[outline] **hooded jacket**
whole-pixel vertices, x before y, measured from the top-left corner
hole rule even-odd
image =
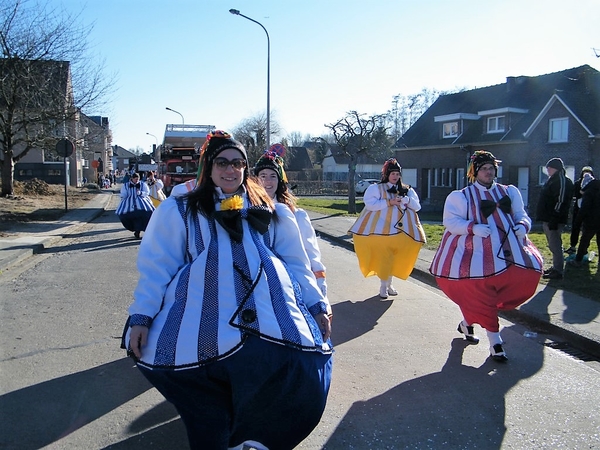
[[[550,177],[543,186],[537,206],[536,217],[538,221],[545,222],[553,222],[562,224],[566,224],[568,220],[569,211],[573,194],[573,181],[567,177],[564,170],[558,170]]]

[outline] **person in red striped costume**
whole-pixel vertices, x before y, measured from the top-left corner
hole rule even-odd
[[[435,254],[430,269],[442,291],[459,306],[464,319],[458,324],[458,330],[470,342],[476,344],[480,339],[474,335],[473,325],[478,324],[486,330],[490,346],[490,356],[501,363],[508,360],[500,333],[498,311],[514,309],[530,298],[535,292],[542,274],[543,262],[541,254],[526,236],[531,228],[531,220],[524,208],[522,197],[517,187],[495,183],[499,161],[489,151],[477,150],[471,157],[467,175],[471,184],[467,187],[451,192],[445,200],[443,222],[445,229],[440,245]]]

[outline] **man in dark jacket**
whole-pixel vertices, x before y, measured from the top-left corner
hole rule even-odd
[[[568,217],[573,191],[573,182],[567,177],[562,159],[556,157],[551,159],[547,162],[546,167],[549,177],[542,189],[537,206],[537,220],[543,222],[543,230],[546,236],[549,248],[552,254],[552,267],[544,272],[543,278],[548,279],[563,279],[564,259],[562,240],[562,232],[568,221]]]
[[[572,224],[570,240],[570,248],[566,250],[566,253],[571,254],[576,253],[579,237],[581,230],[581,219],[577,217],[579,212],[582,200],[582,190],[585,186],[584,180],[586,179],[586,173],[593,178],[594,175],[592,167],[588,166],[584,166],[581,171],[580,176],[574,183],[573,196],[575,200],[572,213]]]
[[[574,260],[569,261],[569,265],[575,267],[581,267],[584,256],[588,251],[589,245],[595,234],[596,242],[600,249],[600,180],[592,179],[583,189],[582,203],[577,217],[581,224],[582,228],[582,233],[578,249]]]

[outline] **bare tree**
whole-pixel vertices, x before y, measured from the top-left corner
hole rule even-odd
[[[266,149],[266,113],[260,113],[256,115],[245,119],[232,130],[234,138],[240,141],[245,146],[248,153],[248,157],[251,164],[254,164]],[[271,116],[271,120],[270,129],[271,135],[276,135],[280,133],[280,127],[277,121]]]
[[[463,89],[452,91],[439,91],[435,89],[423,88],[419,93],[406,95],[400,94],[393,96],[392,103],[392,108],[384,115],[387,123],[391,130],[391,135],[395,141],[399,139],[437,99],[439,96],[448,94],[452,92],[458,92]]]
[[[82,25],[79,18],[53,6],[50,0],[43,4],[30,0],[3,0],[0,4],[0,121],[0,159],[2,178],[1,196],[13,195],[14,164],[35,147],[46,151],[53,148],[57,140],[63,138],[77,139],[75,126],[80,110],[101,110],[115,80],[103,77],[104,63],[93,58],[88,48],[88,39],[93,27]]]
[[[286,139],[290,146],[297,147],[301,147],[306,142],[311,140],[311,138],[309,134],[304,134],[304,136],[301,132],[295,131],[290,133],[289,133]]]
[[[382,125],[384,121],[382,116],[374,116],[368,117],[355,111],[348,111],[345,116],[334,123],[324,125],[330,129],[341,154],[347,156],[348,160],[348,186],[349,196],[348,213],[356,213],[356,195],[354,187],[355,181],[356,166],[361,155],[374,157],[381,156],[381,152],[389,151],[389,142],[386,127]]]

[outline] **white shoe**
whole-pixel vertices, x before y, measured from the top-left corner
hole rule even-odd
[[[388,294],[393,296],[398,295],[398,291],[390,284],[387,288],[387,292]]]
[[[388,289],[386,284],[382,284],[380,288],[379,294],[380,298],[385,299],[389,298],[388,297]]]

